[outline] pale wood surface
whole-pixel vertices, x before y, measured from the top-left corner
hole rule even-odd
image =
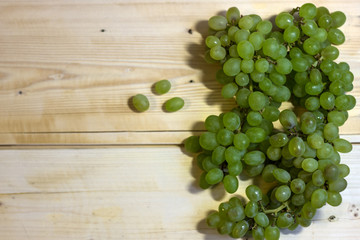
[[[175,146],[160,147],[126,147],[99,149],[49,149],[1,150],[0,199],[0,239],[7,240],[74,239],[78,240],[117,239],[230,239],[219,235],[214,231],[207,228],[203,221],[208,212],[216,208],[220,202],[228,200],[232,195],[225,194],[221,185],[211,190],[200,190],[194,181],[200,174],[199,169],[194,165],[192,157],[184,154],[180,148]],[[343,194],[343,203],[337,208],[326,206],[318,212],[311,227],[298,230],[294,233],[283,234],[281,239],[304,240],[340,239],[353,240],[359,239],[360,217],[359,219],[360,195],[359,161],[360,145],[355,145],[352,154],[344,154],[342,162],[350,165],[351,173],[347,178],[349,184]],[[252,180],[242,182],[236,194],[244,196],[244,189]],[[328,219],[332,214],[336,217],[332,223]]]
[[[0,5],[0,233],[0,240],[47,239],[62,240],[137,239],[227,239],[208,229],[202,220],[208,212],[230,197],[220,186],[210,191],[202,191],[196,187],[195,180],[199,173],[190,156],[183,153],[179,145],[188,135],[201,133],[204,129],[203,122],[206,116],[231,109],[234,101],[221,99],[219,86],[214,77],[217,67],[204,63],[202,56],[204,51],[203,38],[207,30],[206,19],[236,4],[244,14],[256,13],[265,18],[299,5],[307,1],[264,1],[176,0],[172,1],[108,0],[56,0],[52,1],[40,0],[1,0]],[[326,206],[316,216],[313,225],[297,234],[284,232],[281,239],[359,239],[360,232],[359,209],[359,163],[360,145],[355,144],[353,153],[344,155],[343,162],[349,165],[352,171],[348,179],[349,185],[343,194],[343,204],[336,208]],[[355,76],[353,95],[360,101],[360,50],[360,4],[353,0],[337,1],[317,1],[317,5],[325,5],[332,11],[341,10],[347,14],[347,24],[341,28],[347,36],[347,42],[339,47],[341,54],[338,61],[348,61]],[[344,137],[354,143],[360,143],[359,105],[350,112],[350,118],[340,130]],[[152,104],[148,112],[140,114],[129,108],[129,98],[138,93],[146,94]],[[162,105],[165,100],[178,95],[185,99],[185,106],[181,111],[171,114],[163,112]],[[153,95],[152,88],[155,81],[168,78],[174,86],[165,96]],[[249,181],[244,181],[236,194],[242,195]],[[333,222],[327,221],[330,215],[337,216]]]

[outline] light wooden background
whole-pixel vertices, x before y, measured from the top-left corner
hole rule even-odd
[[[35,0],[31,1],[1,0],[0,5],[0,207],[0,240],[36,239],[71,240],[152,239],[225,239],[206,227],[203,218],[221,202],[229,199],[220,186],[203,192],[196,185],[195,180],[200,171],[194,166],[192,157],[184,153],[180,144],[189,134],[198,134],[204,129],[202,122],[206,116],[231,109],[234,102],[220,98],[220,87],[213,78],[217,68],[204,63],[202,56],[204,51],[203,38],[207,28],[206,19],[235,5],[244,14],[256,13],[265,18],[300,5],[305,1],[286,0],[272,1],[223,1],[217,0],[187,1],[89,0]],[[354,143],[353,153],[342,155],[343,161],[351,167],[348,187],[343,193],[343,204],[336,208],[325,206],[317,215],[312,226],[292,233],[284,232],[280,239],[359,239],[360,233],[359,207],[360,183],[359,170],[360,140],[359,105],[350,112],[350,118],[341,129],[343,136]],[[355,76],[355,87],[352,93],[359,102],[360,50],[360,5],[356,0],[338,1],[315,1],[318,6],[325,5],[332,11],[340,10],[346,13],[348,21],[342,28],[348,39],[342,47],[339,61],[348,61]],[[138,93],[146,94],[152,104],[148,112],[140,114],[130,110],[128,103],[130,97]],[[185,107],[177,113],[166,113],[161,110],[164,100],[178,95],[185,99]],[[151,88],[154,82],[166,78],[174,84],[172,90],[164,96],[153,95]],[[242,195],[249,181],[245,181],[236,194]],[[336,217],[332,222],[327,219],[332,215]]]

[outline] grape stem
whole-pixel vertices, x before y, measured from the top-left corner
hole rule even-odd
[[[263,210],[265,214],[269,214],[273,213],[277,214],[277,213],[285,208],[287,208],[288,211],[290,209],[287,202],[284,202],[282,205],[275,209],[273,209]]]

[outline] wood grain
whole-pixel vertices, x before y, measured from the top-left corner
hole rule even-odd
[[[47,149],[1,150],[0,191],[0,240],[40,239],[110,239],[226,239],[207,227],[203,220],[210,210],[216,209],[219,203],[227,200],[233,195],[225,194],[222,185],[210,190],[200,190],[195,182],[200,173],[191,156],[185,155],[179,147],[160,146],[156,147],[124,147],[100,149]],[[299,229],[294,233],[284,232],[281,239],[317,239],[315,240],[342,238],[349,240],[358,239],[360,196],[360,180],[358,172],[360,168],[358,157],[360,153],[360,145],[355,145],[352,153],[342,155],[342,162],[350,165],[351,173],[347,178],[349,187],[342,193],[343,203],[337,208],[327,206],[318,211],[311,227],[304,229]],[[235,195],[244,196],[244,189],[252,180],[241,181],[240,187]],[[332,222],[327,219],[332,215],[336,216]]]
[[[267,19],[279,11],[286,11],[292,6],[301,5],[300,1],[272,1],[270,9],[265,1],[238,2],[204,1],[90,1],[58,1],[44,1],[0,1],[0,132],[4,140],[1,144],[12,143],[15,137],[10,134],[80,132],[89,136],[85,143],[97,138],[96,132],[147,131],[184,131],[203,130],[202,126],[196,123],[204,120],[206,116],[229,110],[234,106],[233,100],[223,100],[220,95],[220,86],[213,78],[218,67],[207,64],[201,59],[205,49],[203,42],[207,29],[206,21],[209,17],[234,5],[238,6],[243,14],[257,13]],[[355,76],[353,95],[359,100],[359,86],[360,62],[359,52],[360,34],[358,13],[360,6],[349,0],[341,3],[337,1],[327,1],[326,5],[331,11],[342,10],[347,14],[347,24],[341,28],[347,36],[347,42],[339,48],[341,52],[339,61],[348,61]],[[149,97],[151,104],[149,111],[143,114],[135,113],[129,105],[130,98],[137,93],[143,93]],[[359,106],[350,112],[350,118],[347,123],[340,131],[345,134],[360,134]],[[186,103],[183,110],[171,114],[163,112],[162,105],[167,99],[176,96],[182,96]],[[153,83],[164,78],[169,79],[173,85],[172,91],[163,96],[158,96],[152,93]],[[192,34],[188,34],[188,29],[192,29]]]

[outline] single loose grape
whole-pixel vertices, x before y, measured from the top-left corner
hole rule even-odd
[[[164,94],[166,93],[171,89],[171,85],[170,81],[169,81],[165,79],[163,80],[161,80],[155,83],[155,91],[156,93],[162,95],[160,94]]]
[[[175,112],[181,109],[184,105],[184,100],[182,98],[178,97],[175,97],[170,99],[165,102],[165,110],[168,112]]]
[[[137,111],[142,112],[148,110],[150,105],[148,99],[145,95],[141,94],[137,94],[132,98],[132,102]]]

